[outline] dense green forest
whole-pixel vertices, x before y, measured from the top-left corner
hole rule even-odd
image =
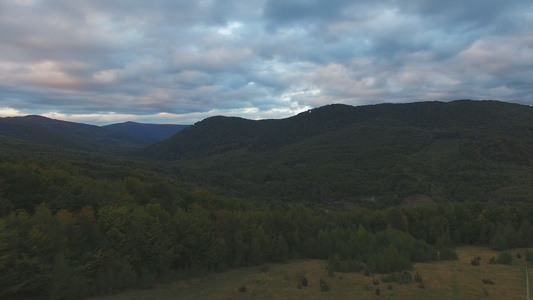
[[[328,259],[331,271],[385,273],[410,269],[415,262],[455,259],[454,247],[461,245],[486,245],[498,250],[533,246],[532,159],[533,128],[530,108],[497,102],[467,102],[438,103],[439,114],[428,103],[361,108],[363,112],[335,106],[315,110],[285,120],[253,121],[219,117],[205,120],[184,130],[170,139],[140,151],[127,151],[122,156],[72,150],[0,136],[0,298],[80,299],[86,296],[104,294],[130,287],[149,287],[156,283],[241,267],[306,258]],[[405,199],[413,195],[422,195],[430,201],[415,206]],[[317,114],[319,119],[307,119]]]
[[[405,104],[387,104],[357,107],[342,105],[331,105],[311,110],[287,119],[254,121],[235,118],[215,117],[204,120],[182,131],[171,138],[146,148],[138,153],[145,157],[161,159],[179,166],[183,175],[217,189],[217,194],[221,193],[269,202],[272,198],[288,201],[344,200],[368,207],[367,199],[374,197],[376,208],[399,204],[405,197],[415,194],[425,194],[437,201],[493,201],[502,202],[529,201],[533,196],[533,173],[531,169],[533,156],[533,107],[494,101],[455,101],[447,103],[433,102]]]

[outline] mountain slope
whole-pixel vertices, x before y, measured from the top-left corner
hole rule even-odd
[[[330,105],[311,110],[286,119],[254,121],[230,117],[214,117],[206,119],[180,132],[171,138],[160,143],[153,145],[144,151],[145,155],[162,159],[204,157],[243,148],[255,151],[266,151],[296,143],[310,137],[338,130],[354,124],[371,124],[375,126],[388,126],[412,128],[418,128],[426,130],[443,130],[452,135],[454,130],[467,131],[495,132],[506,135],[533,138],[533,108],[528,106],[492,101],[475,101],[463,100],[446,103],[438,102],[426,102],[406,104],[385,104],[356,107],[338,104]]]
[[[162,124],[147,124],[132,122],[126,122],[122,123],[119,123],[102,126],[103,128],[127,134],[133,136],[155,143],[170,137],[183,129],[188,127],[188,125]]]
[[[494,101],[454,101],[449,103],[433,102],[363,106],[331,105],[311,110],[286,119],[253,121],[234,117],[212,117],[199,122],[156,144],[141,149],[136,153],[146,158],[162,160],[167,170],[181,182],[208,188],[217,194],[247,199],[294,201],[316,201],[345,200],[367,207],[392,205],[413,194],[423,194],[436,201],[483,201],[492,200],[500,202],[529,201],[533,198],[533,151],[533,107]],[[30,116],[25,118],[0,118],[0,135],[62,148],[105,153],[131,153],[139,139],[100,127]],[[28,146],[9,141],[16,147]],[[367,199],[377,199],[375,203]]]
[[[149,145],[150,141],[126,134],[91,125],[55,120],[40,116],[31,115],[23,117],[14,117],[0,118],[0,135],[13,138],[17,138],[29,142],[62,148],[76,150],[95,152],[103,152],[112,153]]]
[[[357,107],[342,105],[329,105],[282,120],[253,121],[237,118],[215,117],[204,120],[164,141],[144,149],[144,156],[173,160],[185,180],[203,183],[219,192],[241,197],[265,200],[299,201],[304,200],[345,199],[361,204],[362,199],[377,198],[383,206],[391,205],[410,195],[423,194],[437,200],[484,201],[529,201],[533,196],[533,188],[527,183],[533,180],[533,107],[493,101],[456,101],[448,103],[433,102],[404,104],[387,104]]]

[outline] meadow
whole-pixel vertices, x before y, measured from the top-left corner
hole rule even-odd
[[[497,258],[500,252],[480,247],[462,247],[457,249],[458,260],[429,263],[416,263],[410,273],[413,279],[406,283],[385,283],[381,280],[384,275],[376,274],[350,273],[328,272],[326,260],[302,260],[279,264],[271,264],[261,267],[241,268],[222,273],[213,274],[200,278],[159,285],[151,289],[131,290],[112,295],[90,298],[92,300],[136,300],[147,299],[162,300],[179,299],[183,300],[202,299],[216,300],[221,299],[359,299],[458,299],[526,299],[525,249],[510,250],[513,256],[512,265],[490,264],[489,260],[493,257]],[[330,291],[322,291],[319,283],[322,278],[330,287]],[[480,263],[477,267],[470,263],[475,258],[481,258]],[[306,287],[301,284],[304,277],[309,281]],[[530,285],[533,283],[530,277]],[[417,281],[418,276],[421,280]]]

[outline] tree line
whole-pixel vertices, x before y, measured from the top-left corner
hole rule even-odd
[[[358,271],[385,273],[410,269],[413,263],[457,258],[453,250],[456,245],[467,244],[491,245],[496,250],[531,246],[533,234],[531,223],[533,209],[526,204],[500,205],[485,203],[452,203],[433,206],[364,211],[326,210],[299,205],[291,206],[281,203],[248,205],[230,201],[223,208],[207,191],[195,191],[194,200],[188,207],[177,207],[171,214],[158,203],[114,205],[103,206],[96,210],[90,206],[85,206],[76,211],[60,210],[54,212],[45,204],[35,206],[33,214],[20,209],[12,212],[0,219],[0,284],[2,297],[46,295],[48,299],[76,299],[91,295],[99,295],[134,286],[148,287],[157,282],[245,266],[253,266],[302,258],[328,259],[331,269],[339,272]]]

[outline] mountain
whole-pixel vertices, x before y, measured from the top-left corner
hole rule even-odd
[[[220,193],[252,199],[267,200],[276,199],[285,201],[327,199],[348,199],[355,203],[368,199],[379,199],[381,205],[391,205],[410,195],[421,194],[439,201],[529,201],[533,196],[533,188],[527,183],[533,180],[533,107],[494,101],[461,100],[450,102],[427,102],[403,104],[384,104],[356,107],[337,104],[316,108],[286,119],[253,121],[240,118],[218,116],[206,119],[161,142],[142,149],[140,154],[148,158],[162,159],[176,166],[183,179],[208,185]]]
[[[208,118],[182,130],[157,144],[110,128],[53,120],[36,116],[0,119],[0,131],[2,146],[13,153],[28,151],[31,145],[6,139],[10,138],[62,148],[109,154],[128,154],[127,160],[134,161],[136,156],[145,158],[142,169],[153,166],[183,184],[205,187],[218,195],[266,201],[330,201],[344,200],[368,207],[374,205],[381,207],[397,204],[407,197],[415,195],[436,201],[466,201],[527,202],[533,200],[533,151],[533,107],[496,101],[480,101],[460,100],[449,102],[426,102],[402,104],[384,104],[354,107],[346,105],[334,104],[310,110],[286,119],[254,121],[240,118],[219,116]],[[34,151],[50,153],[51,148],[35,147]],[[368,199],[376,199],[375,203],[368,203]],[[116,172],[122,176],[129,172]]]
[[[246,149],[254,151],[266,151],[297,143],[310,137],[333,132],[352,126],[373,126],[442,131],[438,134],[456,134],[460,132],[492,132],[507,135],[533,138],[533,107],[494,101],[459,100],[447,103],[439,102],[424,102],[404,104],[384,104],[354,107],[348,105],[334,104],[310,110],[286,119],[253,121],[240,118],[219,116],[208,118],[180,132],[171,138],[151,146],[144,151],[148,156],[163,159],[188,158],[209,156],[239,149]]]
[[[149,145],[152,141],[131,135],[107,129],[92,125],[62,121],[34,115],[20,117],[12,117],[0,118],[0,135],[7,137],[20,139],[24,141],[67,149],[93,152],[116,153],[127,150],[141,147]]]
[[[119,123],[102,126],[103,128],[127,134],[133,136],[155,143],[170,137],[183,129],[188,127],[189,125],[161,124],[147,124],[132,122],[126,122],[122,123]]]

